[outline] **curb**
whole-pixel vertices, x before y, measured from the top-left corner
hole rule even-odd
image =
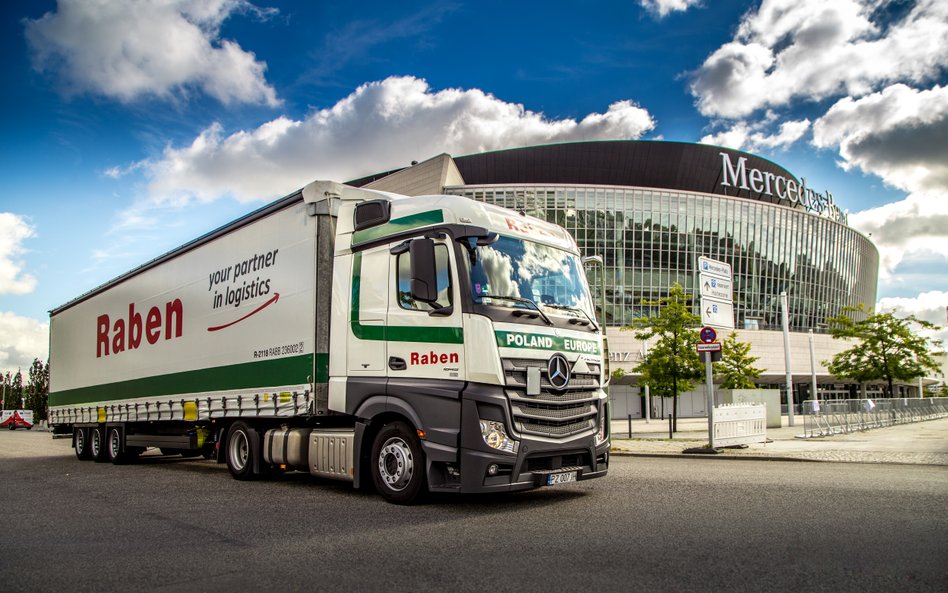
[[[648,453],[624,451],[610,451],[610,456],[625,457],[659,458],[674,459],[701,459],[747,461],[768,461],[812,463],[825,463],[825,460],[778,456],[746,455],[717,455],[697,454],[648,452]]]
[[[752,455],[717,455],[672,453],[617,451],[610,451],[610,456],[619,457],[661,458],[668,459],[708,459],[742,461],[746,460],[753,461],[768,461],[814,463],[832,463],[878,465],[891,465],[925,467],[937,467],[944,468],[948,465],[941,463],[919,463],[900,461],[874,460],[848,460],[816,459],[796,457]]]

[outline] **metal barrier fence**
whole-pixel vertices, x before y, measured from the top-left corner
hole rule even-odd
[[[948,398],[893,398],[891,399],[859,399],[818,401],[809,400],[802,403],[802,411],[804,418],[804,437],[827,436],[940,418],[948,417]]]

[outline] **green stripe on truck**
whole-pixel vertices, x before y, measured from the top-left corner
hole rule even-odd
[[[395,219],[378,226],[354,232],[352,236],[352,245],[358,245],[387,236],[405,232],[409,230],[440,224],[444,222],[443,211],[439,209],[422,212]]]
[[[254,389],[309,383],[314,367],[314,354],[297,356],[193,370],[49,393],[49,406],[60,406],[145,397],[172,396],[229,390]],[[317,382],[328,382],[328,354],[316,354]]]
[[[453,344],[464,344],[463,328],[459,327],[427,326],[390,326],[363,325],[360,321],[360,307],[362,252],[353,253],[351,292],[351,307],[350,324],[354,336],[362,340],[408,342],[423,342]]]

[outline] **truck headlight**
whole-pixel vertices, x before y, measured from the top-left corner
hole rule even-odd
[[[596,447],[604,443],[608,440],[608,422],[606,417],[600,417],[599,428],[596,439]]]
[[[485,420],[480,420],[479,422],[484,442],[491,448],[510,453],[516,453],[519,447],[519,443],[510,438],[506,432],[505,425],[501,422]]]

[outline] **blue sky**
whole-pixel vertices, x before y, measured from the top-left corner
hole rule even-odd
[[[316,178],[350,179],[447,152],[458,155],[484,150],[586,139],[659,139],[728,145],[770,158],[808,181],[818,191],[830,190],[855,227],[871,236],[883,255],[878,304],[944,324],[948,293],[948,2],[865,0],[778,0],[756,1],[632,0],[604,2],[248,2],[241,0],[39,1],[9,0],[0,8],[6,85],[0,99],[4,137],[0,154],[0,368],[15,368],[47,354],[48,310],[157,255]]]

